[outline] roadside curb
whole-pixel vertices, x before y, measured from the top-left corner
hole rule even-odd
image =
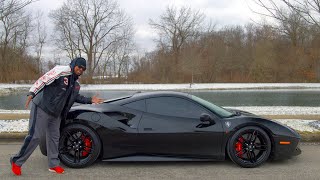
[[[5,139],[24,139],[25,137],[28,133],[29,132],[2,132],[4,133],[0,133],[0,140]]]

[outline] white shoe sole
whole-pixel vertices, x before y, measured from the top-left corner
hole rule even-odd
[[[59,174],[61,173],[58,173],[54,170],[48,169],[50,173],[51,172]],[[65,172],[63,171],[61,174],[63,174]]]

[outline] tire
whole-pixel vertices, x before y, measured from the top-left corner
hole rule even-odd
[[[59,157],[62,163],[69,167],[74,168],[82,168],[90,165],[96,161],[99,156],[101,149],[101,143],[99,138],[97,134],[90,128],[84,125],[80,124],[70,124],[63,129],[61,133],[59,145]]]
[[[240,129],[234,133],[228,142],[227,149],[228,154],[231,160],[235,163],[242,167],[247,168],[253,168],[258,166],[262,164],[269,158],[271,151],[271,142],[269,137],[267,133],[262,129],[258,127],[253,126],[249,126]]]

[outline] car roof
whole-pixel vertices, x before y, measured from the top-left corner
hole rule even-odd
[[[166,96],[170,95],[168,96],[185,96],[185,97],[189,96],[189,94],[181,92],[173,91],[151,91],[147,92],[139,92],[133,95],[133,96],[140,97],[148,98],[151,97]]]
[[[132,95],[133,96],[128,96],[121,98],[117,98],[117,99],[115,102],[114,100],[111,102],[116,103],[124,104],[140,100],[145,99],[157,97],[171,96],[178,97],[190,98],[191,95],[186,93],[173,91],[148,91],[146,92],[138,92]]]

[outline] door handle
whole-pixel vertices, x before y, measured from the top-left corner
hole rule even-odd
[[[152,131],[154,129],[150,128],[144,128],[145,131]]]

